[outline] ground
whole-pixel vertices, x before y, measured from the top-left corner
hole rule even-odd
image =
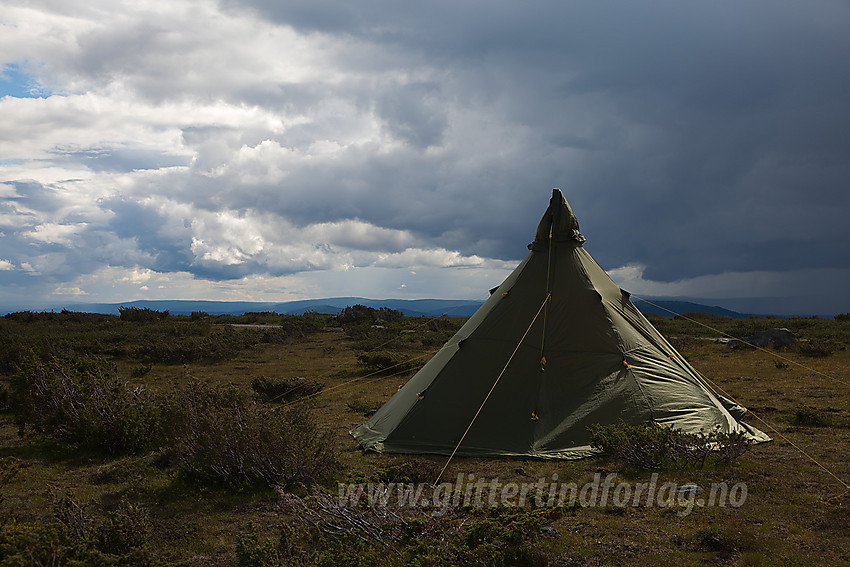
[[[815,345],[827,345],[831,355],[792,348],[780,352],[730,347],[702,338],[717,334],[681,320],[655,321],[688,360],[721,390],[752,411],[747,421],[770,435],[775,441],[757,446],[732,463],[695,470],[659,470],[659,482],[691,483],[707,488],[714,483],[745,484],[747,498],[739,505],[695,507],[684,515],[681,506],[577,506],[554,511],[528,503],[526,513],[536,520],[531,564],[592,565],[776,565],[850,565],[850,489],[842,482],[850,482],[850,353],[844,348],[850,322],[823,322],[828,328],[798,321],[798,333]],[[110,455],[95,449],[74,449],[43,435],[20,436],[11,412],[0,412],[0,462],[13,463],[18,472],[0,483],[0,525],[46,523],[55,513],[56,496],[70,493],[95,518],[125,500],[148,509],[151,529],[144,546],[152,560],[190,565],[250,564],[244,555],[237,558],[237,543],[249,536],[277,541],[283,527],[300,521],[280,488],[208,484],[189,481],[175,467],[161,466],[156,449],[127,455]],[[384,329],[363,326],[359,334],[340,330],[328,319],[318,331],[282,341],[255,343],[228,360],[162,364],[153,359],[147,374],[136,369],[146,362],[129,351],[112,356],[121,375],[155,390],[167,390],[192,379],[250,389],[253,379],[302,377],[325,384],[324,390],[307,401],[320,427],[336,448],[341,467],[323,489],[330,496],[337,492],[336,484],[388,478],[388,471],[403,471],[404,480],[432,482],[447,461],[446,457],[364,454],[348,432],[364,420],[363,410],[385,402],[411,374],[374,374],[357,362],[362,347],[394,348],[405,356],[425,360],[457,325],[430,324],[424,319],[407,319]],[[603,457],[568,462],[525,459],[478,459],[454,457],[442,477],[453,480],[460,474],[519,483],[553,478],[582,485],[616,472],[618,482],[648,482],[652,471],[633,470]],[[451,528],[467,536],[478,516],[470,511]],[[403,552],[376,555],[389,565],[413,561]],[[752,325],[794,326],[794,321],[763,321]],[[292,489],[300,499],[310,490]],[[368,550],[383,549],[373,541]]]

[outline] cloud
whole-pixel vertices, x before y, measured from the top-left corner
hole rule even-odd
[[[53,290],[53,294],[57,296],[85,296],[89,294],[87,292],[78,287],[59,286]]]
[[[651,296],[686,296],[702,298],[727,298],[803,296],[810,292],[813,281],[829,282],[822,291],[826,293],[834,293],[844,288],[850,277],[850,269],[805,270],[796,272],[786,271],[763,271],[729,272],[718,274],[711,274],[669,282],[652,280],[644,277],[645,267],[637,265],[629,265],[612,269],[608,271],[611,278],[622,287],[635,294]]]
[[[605,267],[641,265],[640,284],[670,290],[703,289],[733,293],[762,274],[786,274],[769,283],[778,293],[801,273],[818,279],[843,268],[850,253],[846,180],[850,174],[850,74],[841,54],[850,52],[850,7],[845,3],[806,5],[788,1],[682,4],[667,1],[587,3],[435,2],[413,5],[374,0],[353,5],[335,0],[272,2],[261,0],[116,4],[105,0],[15,4],[6,7],[0,29],[0,69],[41,97],[9,96],[0,99],[0,224],[7,261],[27,270],[1,270],[0,284],[49,296],[60,286],[96,289],[95,274],[113,274],[129,294],[133,271],[178,279],[146,284],[151,294],[161,285],[175,294],[267,293],[251,281],[298,282],[300,293],[325,296],[343,274],[366,295],[377,288],[432,295],[475,289],[470,274],[486,279],[522,259],[552,187],[562,187],[577,213],[591,253]],[[418,284],[393,272],[417,270]]]
[[[65,224],[47,223],[36,226],[32,231],[22,234],[27,238],[50,245],[51,244],[69,246],[72,244],[72,240],[86,227],[85,223],[75,225]]]

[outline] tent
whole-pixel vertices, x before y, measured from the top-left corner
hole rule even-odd
[[[631,303],[629,293],[619,288],[584,248],[576,216],[559,190],[555,190],[526,257],[441,350],[367,421],[350,432],[364,449],[380,452],[450,454],[473,456],[526,456],[567,459],[583,458],[596,452],[589,444],[588,425],[653,422],[695,433],[719,429],[724,432],[741,432],[755,442],[770,440],[765,434],[739,420],[747,410],[716,393],[710,386]]]

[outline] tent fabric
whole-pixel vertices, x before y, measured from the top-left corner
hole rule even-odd
[[[756,443],[770,440],[764,433],[739,421],[746,409],[717,394],[640,312],[583,247],[576,216],[559,190],[555,190],[526,257],[480,308],[428,363],[367,421],[350,432],[364,449],[380,452],[450,454],[473,456],[526,456],[571,459],[593,455],[588,425],[653,422],[692,433],[712,431],[740,432]],[[498,382],[484,406],[480,406],[498,377]],[[457,445],[469,424],[473,423],[462,443]]]

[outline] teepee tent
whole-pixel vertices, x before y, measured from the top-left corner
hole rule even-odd
[[[560,191],[556,189],[525,259],[444,347],[367,421],[351,431],[364,449],[382,452],[452,454],[473,456],[502,455],[573,459],[591,455],[588,425],[653,422],[691,432],[708,432],[718,427],[725,432],[742,432],[756,442],[770,440],[764,433],[738,420],[746,410],[717,394],[632,304],[627,293],[619,288],[585,250],[577,219]]]

